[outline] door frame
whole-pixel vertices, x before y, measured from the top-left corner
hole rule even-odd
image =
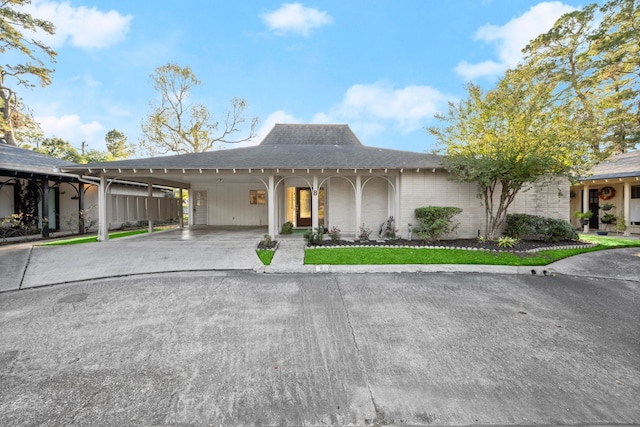
[[[296,220],[296,227],[312,227],[312,200],[311,189],[307,187],[296,187],[296,204],[295,208]],[[301,192],[308,192],[308,210],[309,214],[308,218],[306,217],[301,217]]]
[[[208,199],[206,190],[193,190],[193,206],[192,210],[193,218],[192,225],[207,225],[208,217]],[[199,200],[198,198],[198,194],[204,194],[204,197]],[[204,217],[201,217],[202,213],[198,214],[197,212],[201,212],[204,208]],[[203,218],[204,222],[202,223],[197,221],[199,218]],[[199,206],[198,203],[200,201],[205,202]]]

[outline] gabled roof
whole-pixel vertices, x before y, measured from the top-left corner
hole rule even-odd
[[[593,168],[588,176],[580,179],[582,181],[587,180],[615,178],[636,177],[640,176],[640,150],[615,155],[597,165]]]
[[[55,172],[56,168],[67,166],[76,166],[78,164],[56,158],[30,150],[17,147],[4,143],[0,143],[0,171],[19,172],[32,173],[46,175],[54,175],[65,176],[66,174]]]
[[[360,169],[387,168],[391,169],[410,168],[441,168],[440,157],[432,154],[367,147],[362,144],[347,125],[293,124],[277,124],[258,146],[211,151],[209,152],[96,163],[67,167],[63,170],[130,168],[175,169],[277,169]]]

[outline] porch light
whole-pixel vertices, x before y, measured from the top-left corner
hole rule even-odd
[[[251,175],[251,171],[252,171],[250,167],[248,170],[249,175],[250,173]]]
[[[92,169],[90,168],[88,168],[88,172],[91,174],[92,173]]]
[[[153,169],[150,168],[149,171],[151,173],[153,173]]]
[[[202,174],[202,169],[201,168],[198,169],[200,174],[201,172]]]
[[[134,167],[133,169],[133,172],[136,173],[137,173],[137,171]]]
[[[106,168],[103,168],[103,173],[107,173],[107,172]]]
[[[167,169],[165,167],[164,169],[164,173],[166,174],[167,173]]]
[[[416,173],[419,173],[420,169],[418,167],[416,170]]]
[[[122,172],[121,168],[118,168],[118,173],[122,173]]]

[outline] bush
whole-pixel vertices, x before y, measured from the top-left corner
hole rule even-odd
[[[413,229],[416,234],[422,239],[428,241],[436,241],[441,239],[444,235],[452,233],[458,228],[459,223],[453,223],[452,218],[456,215],[462,212],[462,209],[455,207],[447,207],[429,206],[415,209],[415,217],[418,223]]]
[[[507,236],[503,236],[498,239],[497,244],[499,247],[504,248],[513,248],[518,242],[519,244],[519,239],[513,237]]]
[[[314,230],[308,230],[302,235],[308,246],[317,246],[322,244],[323,238],[323,234],[324,230],[319,228],[315,228]]]
[[[336,226],[332,226],[329,230],[328,232],[330,239],[332,243],[335,243],[339,241],[341,236],[341,230]]]
[[[293,223],[290,221],[288,221],[284,223],[281,228],[281,234],[292,234],[293,230]]]
[[[522,214],[508,214],[506,218],[506,225],[503,234],[507,236],[519,239],[525,238],[535,240],[535,239],[547,242],[555,242],[569,240],[577,240],[578,236],[571,224],[565,220],[547,218],[541,216]]]
[[[366,242],[370,240],[370,236],[373,231],[370,227],[364,225],[364,222],[363,225],[359,227],[358,233],[357,237],[360,242]]]

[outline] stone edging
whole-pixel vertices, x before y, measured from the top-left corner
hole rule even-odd
[[[369,245],[351,245],[347,246],[343,245],[327,246],[305,246],[305,249],[324,249],[347,248],[402,248],[425,249],[452,249],[476,251],[497,252],[528,253],[534,253],[542,251],[560,249],[584,249],[596,246],[598,245],[594,243],[587,243],[580,245],[573,245],[557,246],[543,247],[526,250],[513,250],[508,248],[500,249],[473,248],[467,247],[434,246],[412,246],[404,245],[400,246],[396,245],[377,245],[373,246]]]

